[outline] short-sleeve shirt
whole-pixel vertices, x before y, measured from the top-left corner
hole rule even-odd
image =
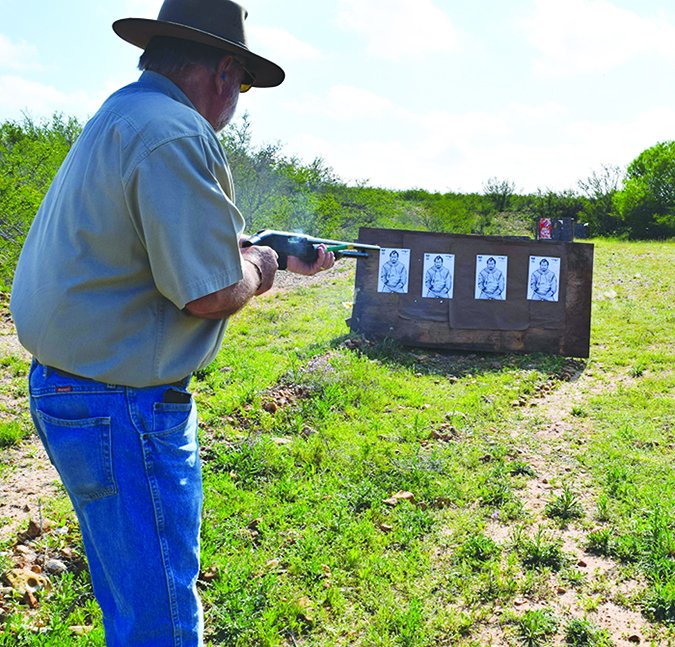
[[[235,205],[232,180],[223,149],[212,126],[200,115],[180,88],[162,75],[145,71],[138,81],[114,93],[87,124],[57,174],[29,231],[15,274],[10,306],[20,341],[41,363],[102,382],[140,387],[174,382],[209,363],[217,355],[227,322],[223,320],[205,320],[187,314],[186,303],[236,283],[243,277],[239,241],[245,222]]]

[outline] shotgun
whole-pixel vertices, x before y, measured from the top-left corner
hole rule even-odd
[[[357,258],[368,257],[368,253],[380,250],[379,246],[351,242],[323,239],[296,233],[265,229],[258,232],[242,242],[242,246],[246,247],[254,245],[271,247],[278,255],[278,263],[279,269],[287,269],[287,256],[294,256],[307,263],[312,264],[318,257],[317,246],[323,243],[328,251],[332,251],[337,259],[342,257]]]

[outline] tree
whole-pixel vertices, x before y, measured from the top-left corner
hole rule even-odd
[[[326,215],[319,210],[322,194],[328,186],[338,181],[331,169],[318,157],[307,166],[296,158],[283,156],[281,144],[277,143],[255,147],[252,142],[250,117],[245,113],[242,119],[229,125],[225,130],[221,140],[226,151],[236,189],[236,202],[245,219],[247,230],[252,231],[269,228],[298,231],[320,235],[321,218]]]
[[[436,192],[430,193],[421,189],[412,189],[397,192],[397,198],[404,205],[408,220],[412,228],[440,232],[445,232],[463,234],[474,233],[480,226],[480,214],[484,212],[486,199],[481,195],[476,194],[440,193]]]
[[[236,201],[246,221],[247,230],[255,230],[264,227],[270,213],[283,210],[277,202],[280,197],[289,193],[289,181],[278,171],[281,160],[281,144],[268,144],[256,149],[252,143],[251,126],[248,114],[246,112],[240,121],[229,125],[220,138],[226,151],[236,190]]]
[[[622,190],[615,195],[614,203],[630,238],[644,239],[663,238],[675,235],[675,141],[665,141],[648,148],[629,164]]]
[[[483,195],[491,201],[494,211],[500,213],[509,210],[511,197],[515,194],[516,187],[514,183],[505,179],[500,180],[496,177],[492,177],[483,185]]]
[[[620,187],[624,172],[620,167],[612,165],[603,165],[599,172],[594,172],[585,180],[579,180],[578,185],[585,197],[586,203],[583,208],[581,216],[587,219],[591,235],[607,235],[617,233],[621,225],[621,221],[615,207],[614,199]]]
[[[583,201],[573,190],[567,190],[556,192],[549,189],[543,191],[539,189],[536,195],[530,196],[529,203],[526,208],[537,218],[549,218],[553,219],[568,218],[578,219],[580,213],[583,207]]]

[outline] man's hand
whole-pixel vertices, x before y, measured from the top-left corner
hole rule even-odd
[[[287,263],[287,270],[294,273],[309,276],[314,275],[321,271],[329,269],[334,266],[335,260],[334,253],[326,251],[326,245],[322,244],[317,246],[318,258],[311,264],[305,262],[294,256],[288,256]]]

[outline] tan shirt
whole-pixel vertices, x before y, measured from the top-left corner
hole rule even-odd
[[[219,349],[227,322],[198,319],[182,310],[188,302],[236,283],[244,276],[238,244],[245,222],[234,204],[232,181],[223,150],[213,129],[176,85],[154,72],[144,72],[139,81],[112,94],[86,126],[56,176],[28,234],[15,274],[10,306],[21,343],[43,364],[109,383],[139,387],[173,382],[210,363]]]

